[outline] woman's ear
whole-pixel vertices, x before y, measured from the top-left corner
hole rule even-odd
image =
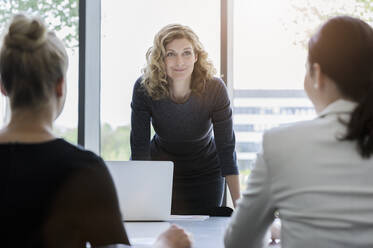
[[[0,81],[0,89],[1,93],[5,96],[9,96],[8,95],[5,89],[1,80]]]
[[[59,78],[61,79],[58,79],[56,87],[56,93],[57,97],[62,97],[64,94],[64,87],[65,81],[63,77]]]

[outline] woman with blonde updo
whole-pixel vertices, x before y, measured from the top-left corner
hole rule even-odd
[[[15,16],[5,34],[0,51],[0,60],[1,92],[9,98],[11,111],[10,123],[0,130],[0,200],[0,215],[2,230],[1,247],[86,247],[86,241],[93,247],[114,244],[124,244],[120,247],[129,247],[129,242],[124,229],[113,182],[103,160],[93,153],[70,144],[52,133],[53,122],[62,111],[66,94],[66,73],[68,65],[68,59],[64,46],[54,33],[47,30],[43,22],[36,18],[29,18],[23,15]],[[189,237],[182,229],[173,226],[157,238],[154,247],[183,248],[191,247]]]
[[[232,126],[232,113],[226,87],[222,80],[214,77],[215,70],[197,36],[189,27],[177,24],[164,26],[156,35],[153,46],[146,53],[147,65],[144,69],[144,74],[136,82],[133,90],[131,128],[131,159],[136,160],[169,160],[174,162],[174,178],[172,202],[172,214],[213,214],[217,207],[221,206],[224,187],[224,176],[227,181],[234,204],[239,195],[238,173],[235,150],[235,138]],[[150,120],[154,128],[155,134],[150,142]]]

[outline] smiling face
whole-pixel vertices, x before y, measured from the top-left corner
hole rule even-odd
[[[174,82],[182,81],[190,83],[194,67],[194,64],[197,60],[197,56],[195,55],[193,47],[190,41],[184,38],[180,39],[176,39],[172,41],[166,45],[166,52],[164,61],[166,66],[166,72],[168,77]]]

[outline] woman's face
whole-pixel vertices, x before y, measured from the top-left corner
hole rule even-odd
[[[166,45],[166,53],[164,61],[166,66],[166,72],[167,76],[173,80],[173,82],[182,81],[186,81],[190,82],[194,67],[195,62],[197,61],[197,57],[194,52],[193,46],[189,40],[183,38],[181,39],[176,39],[172,41]]]

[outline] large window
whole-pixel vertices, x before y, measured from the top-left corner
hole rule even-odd
[[[227,40],[233,40],[233,53],[228,53],[228,61],[233,57],[233,70],[229,87],[232,91],[232,105],[234,113],[234,128],[236,133],[238,160],[241,177],[241,184],[244,188],[257,153],[260,149],[263,131],[282,124],[315,118],[315,112],[303,89],[303,82],[307,52],[306,48],[308,39],[318,26],[329,17],[339,14],[345,14],[359,16],[369,22],[372,15],[372,1],[360,0],[345,0],[341,1],[327,0],[286,0],[282,1],[228,0],[229,3],[233,3],[233,10],[227,14],[232,16],[233,25],[228,27],[227,35],[234,35]],[[125,160],[129,158],[130,106],[133,84],[140,75],[145,63],[145,53],[151,45],[155,33],[164,25],[175,22],[189,25],[198,34],[218,69],[220,65],[220,1],[173,1],[169,0],[155,1],[147,1],[141,0],[129,4],[110,1],[102,1],[102,30],[101,111],[101,155],[108,160]]]
[[[58,37],[63,40],[66,46],[69,59],[69,68],[66,79],[67,85],[67,96],[64,110],[56,121],[54,128],[56,133],[73,143],[77,143],[78,93],[78,61],[79,57],[78,46],[78,0],[15,0],[11,1],[0,1],[0,30],[3,31],[13,15],[21,12],[27,14],[40,16],[46,23],[50,29],[55,31]],[[9,105],[5,97],[0,96],[0,127],[6,124],[9,119]]]
[[[234,42],[233,47],[234,87],[234,127],[236,132],[238,157],[241,174],[241,184],[244,189],[249,174],[257,153],[261,148],[262,132],[270,128],[287,123],[310,119],[315,117],[315,112],[310,102],[303,91],[303,81],[307,56],[307,43],[310,36],[322,22],[331,16],[342,14],[354,15],[369,21],[372,15],[372,1],[356,0],[335,1],[331,0],[284,0],[280,1],[276,0],[261,1],[247,0],[234,0]]]
[[[130,147],[129,140],[131,111],[130,106],[133,85],[137,78],[141,76],[141,70],[145,64],[145,53],[152,44],[154,36],[163,26],[172,23],[179,23],[191,27],[199,37],[218,71],[220,67],[220,1],[212,0],[201,1],[197,0],[184,1],[164,0],[153,1],[141,0],[128,2],[122,1],[105,0],[101,1],[102,15],[102,28],[101,51],[102,60],[101,79],[101,155],[107,160],[128,160],[130,155]]]
[[[225,0],[233,4],[233,10],[228,13],[233,19],[233,25],[228,27],[228,39],[233,41],[233,53],[228,53],[228,60],[233,61],[233,70],[229,77],[233,79],[228,86],[232,91],[232,105],[234,112],[234,127],[236,134],[238,158],[242,185],[246,184],[247,177],[260,146],[262,132],[272,127],[291,122],[315,118],[315,113],[303,90],[304,66],[307,54],[306,47],[309,36],[314,32],[318,25],[331,16],[338,14],[354,15],[372,23],[373,0],[270,0],[266,1],[250,0]],[[130,104],[133,84],[140,75],[145,63],[145,53],[152,44],[153,37],[160,28],[170,23],[179,23],[190,26],[199,36],[219,72],[221,62],[220,49],[221,43],[220,24],[221,20],[220,1],[212,0],[201,1],[195,0],[122,1],[106,0],[101,2],[101,109],[93,109],[89,102],[84,106],[85,110],[99,111],[101,118],[101,155],[108,160],[128,160],[130,153],[129,141],[130,123]],[[20,11],[40,14],[46,21],[67,44],[70,61],[69,71],[67,76],[68,92],[65,109],[56,123],[56,131],[73,143],[77,141],[78,71],[78,0],[16,0],[12,1],[0,1],[0,29],[3,30],[11,15]],[[9,107],[4,97],[0,96],[0,126],[4,125],[9,115]],[[88,45],[94,41],[87,39]],[[88,126],[93,124],[86,120]]]

